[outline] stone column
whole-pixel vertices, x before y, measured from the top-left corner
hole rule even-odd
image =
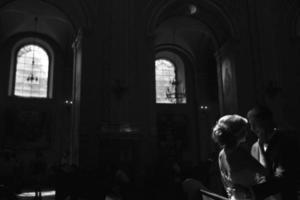
[[[80,111],[81,89],[81,80],[82,58],[82,32],[83,31],[79,30],[75,39],[72,46],[74,55],[72,56],[74,57],[73,64],[73,79],[72,98],[72,102],[69,102],[72,104],[71,115],[71,123],[70,144],[70,158],[69,162],[73,164],[78,164],[79,160],[79,133]]]

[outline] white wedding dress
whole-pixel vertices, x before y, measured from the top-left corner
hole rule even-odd
[[[264,182],[267,174],[267,170],[254,158],[247,152],[237,147],[229,150],[222,150],[219,155],[219,164],[221,175],[222,181],[227,193],[230,200],[250,200],[253,198],[248,194],[242,192],[243,190],[236,189],[236,186],[247,187],[253,186],[253,185]],[[275,195],[267,198],[264,200],[280,200],[279,195]]]

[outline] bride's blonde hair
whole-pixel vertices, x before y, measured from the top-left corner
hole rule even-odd
[[[248,128],[248,123],[247,119],[239,115],[235,114],[231,115],[226,115],[222,117],[217,121],[215,126],[213,127],[212,134],[212,139],[216,142],[221,146],[224,147],[228,147],[235,146],[241,139],[245,138]]]

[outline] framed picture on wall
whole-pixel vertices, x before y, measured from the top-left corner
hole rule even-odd
[[[236,88],[235,71],[234,64],[231,58],[224,58],[221,63],[221,69],[222,87],[223,105],[224,109],[223,107],[225,113],[231,113],[235,112],[237,107],[236,92]]]

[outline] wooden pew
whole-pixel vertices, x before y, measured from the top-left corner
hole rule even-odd
[[[208,190],[200,189],[200,193],[202,196],[203,199],[203,196],[209,197],[210,199],[215,200],[230,200],[227,198],[212,192],[206,191]]]

